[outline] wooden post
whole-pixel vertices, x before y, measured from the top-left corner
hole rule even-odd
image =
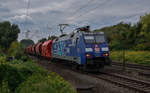
[[[123,49],[123,70],[125,71],[126,70],[126,66],[125,55],[125,49]]]

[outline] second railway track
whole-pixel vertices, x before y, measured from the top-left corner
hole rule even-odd
[[[114,73],[108,73],[102,72],[102,74],[100,75],[91,75],[99,79],[101,79],[109,82],[120,86],[126,88],[133,90],[136,92],[141,93],[150,93],[150,82],[140,80],[132,78],[122,75]]]
[[[129,68],[133,68],[146,70],[150,70],[150,66],[139,65],[137,64],[132,64],[126,63],[125,66]],[[123,63],[117,62],[112,62],[112,65],[123,66]]]

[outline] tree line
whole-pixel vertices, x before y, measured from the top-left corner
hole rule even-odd
[[[146,14],[143,16],[141,16],[139,20],[136,24],[132,25],[129,23],[127,23],[121,22],[115,25],[106,27],[100,29],[94,30],[97,32],[101,31],[105,32],[106,35],[108,40],[109,44],[111,50],[120,50],[124,49],[131,50],[150,50],[150,14]]]

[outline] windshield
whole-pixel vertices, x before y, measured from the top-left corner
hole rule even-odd
[[[94,36],[84,36],[86,43],[94,43],[95,41]]]
[[[86,43],[104,43],[105,41],[105,39],[104,35],[85,35],[84,38]]]
[[[96,43],[104,43],[105,41],[104,35],[96,35],[95,37]]]

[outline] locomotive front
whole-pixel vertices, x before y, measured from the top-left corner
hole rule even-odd
[[[108,43],[104,34],[104,32],[95,32],[91,33],[84,33],[83,36],[84,41],[85,45],[85,53],[86,65],[85,63],[87,69],[88,68],[101,68],[105,66],[106,65],[110,65],[111,63],[111,61],[109,57],[110,53],[109,52]]]

